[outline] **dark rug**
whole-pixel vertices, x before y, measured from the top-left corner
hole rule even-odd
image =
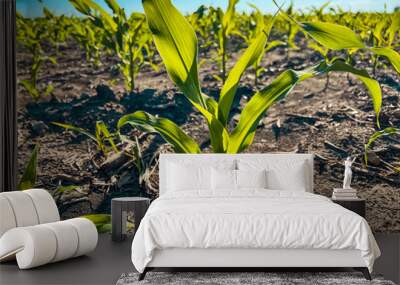
[[[148,272],[144,280],[138,282],[138,273],[133,273],[123,274],[117,282],[117,285],[155,284],[160,285],[166,284],[177,285],[195,284],[232,285],[260,284],[275,285],[296,285],[300,284],[333,285],[356,285],[360,284],[377,285],[396,285],[391,281],[385,280],[380,276],[373,275],[373,281],[366,280],[361,273],[357,272],[267,272]]]

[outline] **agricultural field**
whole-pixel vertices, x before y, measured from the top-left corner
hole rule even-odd
[[[112,197],[139,195],[156,198],[158,190],[158,154],[168,152],[209,152],[228,153],[251,152],[315,152],[315,191],[329,197],[334,187],[341,187],[344,169],[343,162],[348,155],[357,157],[353,170],[353,186],[361,197],[367,199],[367,219],[375,232],[400,232],[400,11],[374,12],[350,12],[328,4],[301,12],[291,5],[276,3],[276,14],[263,14],[261,7],[252,6],[248,13],[236,10],[237,0],[228,0],[226,9],[201,5],[193,14],[182,15],[169,0],[143,0],[144,12],[127,15],[116,0],[105,0],[110,10],[106,10],[92,0],[69,0],[81,16],[55,15],[43,5],[43,17],[26,18],[19,14],[17,19],[19,128],[18,133],[20,188],[41,187],[51,190],[64,218],[90,214],[108,214]]]

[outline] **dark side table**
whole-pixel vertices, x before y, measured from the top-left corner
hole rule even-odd
[[[135,227],[134,231],[136,234],[136,231],[150,204],[150,199],[142,197],[123,197],[112,199],[111,204],[112,235],[112,241],[122,241],[126,238],[127,230],[127,224],[128,212],[132,210],[134,221]]]
[[[342,200],[332,199],[333,202],[338,204],[347,209],[352,211],[365,218],[366,206],[366,202],[364,199],[348,200]]]

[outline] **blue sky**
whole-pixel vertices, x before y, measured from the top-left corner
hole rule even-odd
[[[346,10],[359,11],[383,11],[386,3],[388,11],[393,11],[394,7],[400,6],[400,0],[330,0],[331,6],[339,6]],[[173,0],[173,2],[181,12],[187,13],[195,11],[201,4],[225,7],[227,4],[228,0]],[[17,9],[24,15],[30,17],[41,16],[42,7],[40,3],[36,0],[17,0]],[[44,5],[57,14],[77,15],[77,13],[68,1],[69,0],[43,0]],[[262,10],[266,12],[271,12],[275,10],[272,0],[240,0],[238,6],[238,10],[249,10],[247,3],[252,3],[256,5]],[[135,11],[142,11],[141,0],[117,0],[120,5],[125,8],[128,13]],[[296,9],[305,9],[312,6],[320,6],[327,2],[326,0],[293,0]],[[103,0],[97,0],[98,4],[105,5]],[[281,4],[284,0],[278,0]],[[285,2],[290,3],[290,0],[286,0]]]

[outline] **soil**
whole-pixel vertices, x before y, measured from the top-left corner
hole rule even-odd
[[[18,120],[19,126],[19,167],[21,174],[35,143],[40,143],[37,187],[42,187],[54,193],[63,219],[90,213],[108,213],[110,209],[110,199],[114,197],[138,195],[156,197],[158,184],[157,159],[150,161],[154,154],[173,151],[158,135],[144,135],[139,130],[123,129],[130,138],[138,135],[145,162],[150,164],[149,169],[154,170],[144,185],[139,182],[137,171],[131,161],[120,157],[115,158],[111,152],[107,158],[113,162],[108,163],[93,141],[82,135],[53,126],[50,122],[62,122],[89,129],[93,134],[96,120],[103,120],[113,131],[121,115],[140,110],[172,119],[200,143],[205,153],[210,151],[207,128],[205,121],[173,84],[163,68],[156,72],[146,66],[137,77],[137,90],[129,94],[125,90],[122,77],[116,70],[117,58],[103,56],[99,67],[85,60],[84,52],[73,42],[69,42],[59,50],[57,66],[46,62],[39,76],[39,83],[44,84],[52,83],[55,88],[53,94],[35,103],[22,87],[18,88],[19,108]],[[315,192],[330,197],[334,187],[341,187],[344,169],[343,162],[348,155],[357,156],[353,171],[353,187],[357,189],[359,197],[367,199],[367,220],[375,232],[400,232],[400,175],[393,170],[392,166],[400,166],[400,137],[382,139],[376,143],[370,156],[370,163],[367,168],[362,160],[365,143],[375,130],[375,118],[371,101],[365,87],[355,78],[344,73],[331,73],[329,80],[329,87],[325,89],[326,77],[309,79],[295,87],[287,97],[270,108],[258,128],[254,143],[245,151],[254,153],[277,152],[307,152],[315,154]],[[237,121],[240,110],[258,88],[265,86],[282,71],[288,68],[303,69],[317,63],[321,58],[308,49],[290,51],[288,60],[286,47],[279,47],[266,54],[262,63],[265,69],[259,81],[259,86],[254,86],[254,77],[251,70],[243,76],[234,105],[230,129]],[[381,65],[377,70],[376,78],[380,81],[383,94],[382,127],[393,126],[400,127],[400,78],[392,68]],[[201,59],[207,58],[200,68],[201,83],[204,93],[217,97],[222,85],[211,76],[219,72],[215,62],[215,50],[200,51]],[[18,56],[18,79],[28,78],[30,56],[19,47]],[[60,185],[76,185],[79,189],[55,194]],[[231,47],[230,67],[243,51]],[[372,63],[357,60],[357,68],[367,68],[370,74]]]

